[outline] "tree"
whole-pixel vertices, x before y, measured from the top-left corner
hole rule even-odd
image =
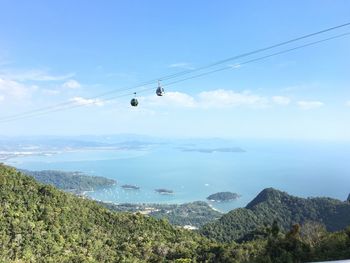
[[[278,235],[280,231],[280,230],[277,220],[274,220],[274,221],[271,228],[271,232],[272,236],[276,238]]]
[[[325,236],[326,236],[327,232],[324,225],[320,223],[316,222],[308,221],[301,226],[301,239],[312,248],[319,244]]]

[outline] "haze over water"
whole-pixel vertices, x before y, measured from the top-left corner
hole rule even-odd
[[[256,196],[264,188],[273,187],[287,192],[291,194],[304,197],[313,196],[326,196],[345,200],[350,191],[350,148],[348,143],[263,140],[259,141],[251,141],[219,142],[215,140],[203,141],[187,144],[174,141],[168,143],[153,145],[141,150],[136,149],[115,151],[107,150],[99,150],[68,152],[50,156],[36,156],[11,159],[7,163],[19,168],[34,170],[47,170],[45,169],[72,171],[81,171],[87,174],[107,177],[117,180],[117,185],[108,189],[97,190],[87,194],[95,199],[119,203],[127,202],[132,203],[182,203],[201,200],[205,201],[208,195],[222,191],[231,191],[243,195],[239,200],[226,203],[212,203],[214,207],[224,211],[244,206]],[[219,148],[225,146],[242,148],[246,152],[199,152],[198,149],[210,149]],[[155,192],[157,188],[166,188],[174,191],[173,195],[162,195]],[[141,190],[125,190],[120,187],[124,184],[130,184],[139,186]],[[183,151],[183,147],[195,151]]]

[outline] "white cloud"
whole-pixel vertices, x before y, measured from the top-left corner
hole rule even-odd
[[[281,96],[273,96],[272,99],[273,102],[279,105],[289,105],[291,100],[289,97]]]
[[[73,102],[77,105],[89,105],[94,106],[92,105],[98,106],[102,106],[104,105],[104,101],[99,99],[89,99],[81,97],[74,97],[69,100]]]
[[[4,100],[6,98],[2,95],[0,95],[0,102]]]
[[[142,104],[153,106],[165,106],[193,108],[223,108],[236,107],[243,106],[253,108],[263,108],[269,106],[269,99],[266,97],[260,96],[247,91],[243,92],[237,92],[230,90],[217,89],[219,90],[215,90],[202,92],[194,96],[185,93],[177,92],[166,92],[164,97],[149,96],[140,98]]]
[[[228,66],[231,67],[233,69],[237,69],[242,67],[242,65],[238,63],[239,64],[232,64]]]
[[[81,84],[77,81],[73,79],[71,79],[69,80],[62,84],[64,85],[61,85],[65,88],[72,89],[76,89],[81,87]]]
[[[47,72],[48,71],[42,70],[27,70],[25,71],[4,71],[0,72],[0,77],[6,78],[7,79],[11,79],[17,81],[54,81],[65,80],[70,78],[74,76],[74,74],[72,73],[61,75],[52,75]]]
[[[180,62],[178,63],[174,63],[169,65],[168,67],[171,68],[175,68],[186,69],[191,70],[195,68],[193,67],[192,67],[190,63],[184,62]]]
[[[3,98],[18,99],[22,99],[27,97],[34,91],[38,89],[38,87],[34,85],[29,86],[25,85],[13,80],[2,78],[0,78],[0,94]]]
[[[199,93],[198,98],[198,102],[200,106],[205,108],[212,107],[218,108],[223,107],[235,107],[240,106],[259,107],[266,107],[268,104],[268,99],[265,97],[253,94],[247,91],[243,92],[237,92],[230,90],[217,89],[219,90],[207,91]]]
[[[306,110],[314,109],[322,107],[324,104],[323,102],[317,101],[298,101],[297,104],[301,109]]]
[[[158,105],[164,106],[183,107],[195,107],[196,105],[195,99],[191,96],[185,93],[177,92],[167,92],[164,97],[151,96],[140,98],[140,100],[151,106]]]
[[[349,99],[346,103],[347,106],[350,107],[350,101]]]
[[[49,95],[57,95],[61,93],[59,90],[55,89],[43,89],[41,90],[44,94]]]

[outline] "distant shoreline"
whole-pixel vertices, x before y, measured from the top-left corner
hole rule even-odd
[[[190,152],[209,153],[214,153],[218,152],[223,153],[242,153],[246,152],[245,150],[239,147],[229,147],[211,148],[192,148],[180,147],[181,148],[178,148],[184,152]]]

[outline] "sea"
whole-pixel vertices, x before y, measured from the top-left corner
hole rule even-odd
[[[350,192],[350,143],[324,141],[258,140],[210,141],[202,140],[198,142],[189,140],[185,143],[175,141],[152,144],[142,148],[98,149],[62,151],[56,154],[41,156],[18,157],[7,160],[7,163],[18,168],[33,170],[50,170],[79,171],[88,175],[101,176],[117,180],[117,185],[108,188],[96,190],[85,193],[90,197],[97,200],[116,203],[156,203],[179,204],[196,201],[206,201],[215,208],[223,212],[247,205],[257,194],[265,188],[272,187],[300,197],[311,197],[326,196],[342,200],[346,200]],[[241,197],[236,200],[228,202],[212,202],[205,199],[212,193],[227,191],[238,193]],[[128,190],[121,188],[125,183],[140,187],[140,190]],[[161,188],[172,190],[174,194],[164,195],[154,191]],[[239,147],[245,151],[221,151],[221,147]]]

